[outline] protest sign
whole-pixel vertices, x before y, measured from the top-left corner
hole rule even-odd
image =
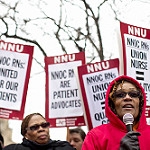
[[[1,41],[0,42],[0,118],[13,119],[20,119],[20,121],[23,117],[24,110],[28,85],[31,67],[33,51],[33,46],[24,45],[22,44],[18,44]]]
[[[46,81],[46,119],[50,121],[51,123],[51,127],[62,127],[77,126],[81,126],[85,125],[84,117],[83,116],[83,112],[81,104],[81,99],[80,99],[78,87],[75,75],[74,73],[74,69],[78,66],[85,64],[85,53],[83,52],[79,52],[81,53],[67,54],[59,56],[49,57],[45,57],[45,61]]]
[[[105,97],[106,91],[110,82],[115,78],[118,76],[119,68],[119,59],[113,59],[111,60],[103,61],[91,64],[88,64],[77,67],[78,76],[78,80],[80,85],[80,89],[82,97],[83,107],[86,124],[87,125],[89,130],[99,125],[108,123],[108,119],[106,118],[105,111]]]
[[[133,26],[135,25],[126,24],[121,22],[120,25],[121,35],[122,39],[123,51],[124,71],[124,74],[132,77],[139,81],[140,83],[143,87],[146,93],[147,97],[147,105],[150,105],[150,60],[150,29],[146,29],[141,27]]]

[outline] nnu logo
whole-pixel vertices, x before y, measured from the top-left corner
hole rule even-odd
[[[66,126],[66,120],[64,119],[56,119],[56,126]]]

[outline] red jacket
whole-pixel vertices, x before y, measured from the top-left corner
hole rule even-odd
[[[121,138],[122,139],[124,135],[125,137],[126,132],[127,132],[125,124],[113,113],[108,104],[108,99],[111,87],[114,85],[114,82],[122,78],[128,79],[127,78],[140,87],[144,96],[144,104],[142,113],[140,118],[139,125],[137,129],[138,133],[139,131],[141,135],[138,137],[139,139],[140,150],[149,150],[150,148],[150,127],[146,122],[145,110],[146,104],[146,96],[144,90],[141,85],[137,81],[132,78],[122,75],[124,76],[120,76],[111,82],[109,86],[106,94],[105,105],[105,111],[106,115],[110,122],[108,124],[104,124],[96,127],[89,131],[86,137],[82,146],[82,150],[119,150]]]

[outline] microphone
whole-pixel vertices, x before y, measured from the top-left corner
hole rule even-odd
[[[134,119],[132,114],[128,113],[126,113],[123,117],[123,121],[125,124],[128,132],[131,131],[133,131],[133,123]]]

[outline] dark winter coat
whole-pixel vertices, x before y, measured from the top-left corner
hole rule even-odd
[[[28,140],[24,138],[22,143],[20,144],[11,144],[5,147],[3,150],[75,150],[68,142],[64,141],[49,140],[49,142],[47,144],[41,145],[34,142]]]

